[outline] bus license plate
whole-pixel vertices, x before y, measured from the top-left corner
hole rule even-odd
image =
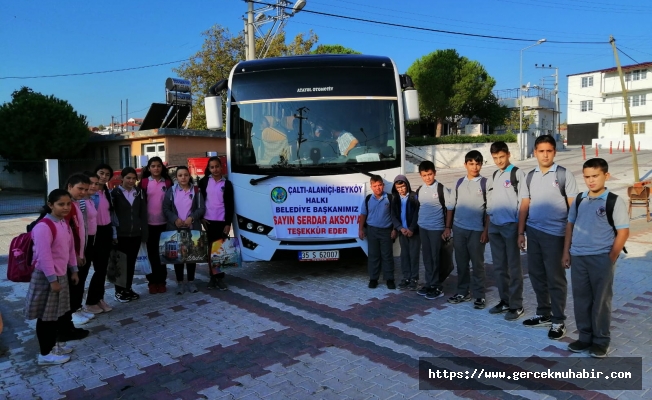
[[[330,250],[328,251],[299,251],[298,254],[299,261],[328,261],[339,260],[339,250]]]

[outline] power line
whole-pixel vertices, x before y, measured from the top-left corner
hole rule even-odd
[[[172,64],[173,64],[189,60],[187,59],[181,59],[162,63],[143,66],[118,69],[101,71],[87,72],[78,73],[60,74],[52,75],[30,76],[18,76],[0,77],[0,80],[9,79],[26,79],[49,78],[77,76],[78,76],[119,72],[149,68]]]
[[[393,23],[373,20],[342,15],[303,9],[301,11],[303,12],[349,20],[371,23],[376,24],[431,32],[448,34],[461,36],[474,37],[489,39],[525,42],[535,42],[540,39],[535,39],[517,38],[477,34],[445,30]],[[548,43],[567,44],[609,44],[605,41],[598,42],[576,41],[561,41],[547,40]],[[268,3],[260,1],[248,0],[253,3],[271,6],[277,6],[276,4]],[[290,9],[293,7],[282,7]]]
[[[455,24],[441,24],[444,25],[454,25],[459,27],[460,23],[477,25],[477,22],[471,22],[467,20],[455,19],[440,15],[431,15],[407,11],[381,7],[375,5],[371,6],[370,5],[347,0],[334,0],[341,3],[357,5],[362,7],[366,7],[375,10],[380,10],[389,11],[393,13],[399,13],[409,15],[417,15],[420,17],[435,18],[439,21],[450,21]],[[507,27],[514,31],[524,32],[522,31],[538,32],[543,34],[550,33],[550,31],[546,30],[526,28],[494,24],[483,22],[481,26],[495,27],[503,29]],[[388,14],[382,14],[370,11],[341,6],[335,6],[331,4],[331,0],[311,0],[311,5],[313,2],[324,3],[324,5],[333,6],[339,8],[386,16]],[[604,34],[591,33],[581,33],[555,30],[555,34],[566,34],[576,36],[589,36],[593,37],[597,36],[604,37]],[[415,19],[411,17],[398,17],[401,18],[427,22],[425,20]],[[481,30],[490,30],[497,31],[494,27]],[[389,15],[390,16],[394,16],[397,14]]]
[[[635,60],[630,56],[622,50],[619,48],[618,47],[618,51],[630,59],[636,64],[638,64],[640,63]]]
[[[603,12],[626,14],[642,13],[646,14],[650,12],[650,9],[636,9],[624,10],[621,8],[589,7],[575,6],[573,4],[561,3],[557,3],[548,1],[544,3],[536,2],[531,3],[529,2],[523,2],[508,0],[499,0],[499,1],[508,3],[517,4],[523,6],[537,6],[541,7],[562,9],[575,11],[596,12],[605,13]]]
[[[336,30],[356,33],[376,36],[402,40],[406,40],[426,43],[435,44],[445,44],[447,45],[451,43],[432,41],[434,40],[421,39],[410,37],[403,37],[359,30],[355,30],[316,24],[311,22],[309,23],[298,21],[292,21],[293,24],[297,24]],[[456,47],[465,47],[487,49],[512,52],[519,50],[517,49],[501,48],[467,44],[457,44]],[[581,54],[580,58],[589,56],[595,58],[606,56],[610,55],[606,53],[604,54]],[[541,54],[561,54],[576,55],[579,53],[555,52],[537,51]]]

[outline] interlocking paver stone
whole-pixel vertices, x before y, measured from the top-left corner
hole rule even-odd
[[[146,280],[141,275],[134,280],[134,289],[143,295],[139,301],[121,305],[113,300],[113,285],[107,284],[107,299],[115,311],[101,314],[84,326],[92,332],[88,338],[76,343],[72,361],[60,367],[38,367],[35,362],[38,347],[34,332],[35,322],[21,318],[26,286],[0,280],[0,310],[5,320],[5,331],[0,339],[9,350],[0,361],[0,396],[15,398],[44,398],[46,385],[52,388],[46,396],[101,399],[290,398],[304,399],[427,398],[492,398],[517,399],[570,398],[578,394],[558,390],[552,394],[539,391],[418,391],[417,357],[426,356],[569,356],[565,346],[578,335],[574,323],[570,279],[567,312],[568,338],[558,342],[547,340],[546,329],[524,329],[520,320],[511,323],[484,310],[475,310],[470,303],[451,305],[444,298],[427,301],[413,292],[389,291],[383,285],[374,290],[367,289],[366,261],[354,259],[337,263],[305,264],[296,262],[248,263],[242,268],[227,271],[228,292],[206,290],[206,264],[198,266],[198,294],[177,296],[173,293],[148,295]],[[628,246],[629,254],[619,260],[614,287],[611,355],[641,355],[646,372],[652,370],[651,344],[652,318],[652,293],[649,273],[652,226],[640,218],[632,220],[632,232]],[[0,277],[6,274],[7,242],[35,216],[0,219]],[[652,381],[648,373],[643,380],[643,392],[582,392],[582,398],[647,398]],[[610,169],[617,178],[609,188],[624,194],[630,174],[628,160],[614,160]],[[537,305],[527,273],[527,256],[522,257],[525,275],[524,290],[526,317],[533,314]],[[487,307],[498,302],[490,251],[487,245]],[[559,152],[560,162],[575,171],[581,169],[576,152]],[[449,185],[463,172],[460,168],[438,171],[438,179]],[[447,297],[455,291],[456,272],[443,285]],[[531,160],[518,165],[525,168],[534,165]],[[652,161],[652,153],[639,159]],[[397,263],[396,279],[402,279]],[[485,176],[494,170],[486,167]]]

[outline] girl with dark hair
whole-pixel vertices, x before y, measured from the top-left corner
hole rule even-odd
[[[87,275],[87,268],[86,261],[84,257],[87,239],[86,207],[83,199],[87,194],[90,182],[89,178],[85,174],[77,173],[70,176],[67,181],[66,188],[72,199],[71,210],[65,218],[72,230],[73,234],[73,240],[77,259],[78,275]],[[61,317],[62,323],[59,327],[59,340],[63,342],[82,339],[89,335],[89,331],[87,330],[75,327],[75,323],[80,325],[88,322],[88,318],[73,317],[73,313],[80,308],[83,297],[84,286],[83,285],[74,285],[69,288],[70,300],[70,310]]]
[[[205,212],[205,204],[202,196],[198,188],[194,185],[193,180],[186,166],[179,166],[176,172],[177,183],[166,192],[163,202],[163,208],[167,221],[167,230],[177,230],[182,229],[201,231],[201,220]],[[186,263],[187,273],[187,284],[184,288],[184,264],[174,264],[177,283],[177,288],[176,293],[180,295],[187,291],[193,293],[197,293],[197,288],[194,283],[196,263]]]
[[[89,285],[87,294],[85,311],[94,314],[111,311],[112,307],[109,306],[104,299],[105,291],[105,284],[110,251],[112,247],[113,241],[117,238],[114,233],[113,220],[113,204],[107,184],[113,175],[113,169],[107,164],[99,164],[93,172],[98,177],[98,190],[89,198],[97,211],[96,223],[98,227],[94,238],[93,255],[93,262],[94,272]]]
[[[147,166],[143,168],[141,180],[138,185],[147,203],[147,217],[148,231],[147,248],[149,261],[152,269],[152,273],[147,275],[149,294],[166,293],[167,265],[161,264],[159,254],[159,242],[161,233],[166,230],[166,219],[163,210],[163,199],[167,190],[172,186],[172,180],[169,175],[166,167],[163,163],[161,157],[153,157],[148,160]]]
[[[121,171],[122,184],[112,190],[111,196],[117,221],[116,225],[117,231],[117,250],[125,254],[127,259],[127,278],[125,287],[115,285],[115,299],[120,302],[128,302],[139,299],[139,295],[132,290],[132,286],[137,256],[140,248],[141,242],[146,243],[148,234],[147,215],[147,203],[143,194],[143,190],[136,188],[137,174],[135,168],[127,167]]]
[[[90,183],[84,199],[79,202],[80,208],[84,214],[87,240],[84,255],[85,264],[82,266],[78,264],[79,270],[78,274],[79,278],[79,295],[76,297],[73,296],[74,287],[71,291],[71,310],[74,311],[72,315],[72,320],[75,325],[82,325],[94,318],[94,314],[89,312],[82,308],[83,298],[83,294],[90,267],[94,260],[94,255],[95,239],[97,231],[97,212],[96,207],[92,199],[99,187],[99,179],[96,174],[90,171],[84,171],[83,174],[88,178]]]
[[[209,246],[215,241],[225,238],[229,235],[234,212],[234,196],[232,183],[223,176],[222,165],[219,157],[214,156],[209,159],[205,172],[206,175],[200,180],[198,185],[202,194],[206,202],[206,210],[203,222],[206,229]],[[225,274],[221,271],[212,276],[208,288],[218,288],[221,290],[227,290],[228,288],[224,281]]]
[[[70,360],[69,355],[73,350],[64,343],[57,342],[61,326],[64,324],[61,317],[69,310],[70,306],[68,273],[70,273],[70,281],[74,284],[78,283],[77,256],[75,252],[72,230],[65,218],[72,210],[72,200],[70,195],[66,190],[56,189],[49,194],[47,204],[44,208],[46,214],[41,223],[36,223],[32,231],[32,238],[34,246],[33,260],[35,268],[32,274],[26,299],[25,314],[26,319],[37,319],[36,328],[36,335],[39,343],[40,353],[37,360],[39,365],[51,365],[62,364]]]

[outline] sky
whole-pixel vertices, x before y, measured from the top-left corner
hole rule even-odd
[[[612,67],[616,64],[608,37],[613,34],[618,46],[625,54],[619,53],[622,65],[652,61],[652,33],[649,28],[652,15],[652,6],[645,1],[621,0],[462,0],[452,1],[430,0],[307,0],[305,10],[290,18],[285,27],[287,38],[314,30],[321,44],[339,44],[366,54],[390,56],[402,74],[419,58],[436,50],[454,48],[461,55],[481,63],[496,80],[495,90],[518,88],[521,50],[544,38],[546,42],[523,51],[523,84],[553,86],[555,70],[534,68],[535,63],[559,67],[560,95],[563,122],[566,114],[567,75]],[[26,86],[37,92],[67,100],[93,126],[110,124],[112,116],[118,121],[126,116],[126,103],[128,98],[130,117],[143,118],[152,102],[164,102],[166,78],[175,76],[172,69],[201,49],[203,41],[202,33],[214,25],[222,25],[234,34],[241,34],[247,5],[243,0],[190,0],[183,2],[164,0],[116,0],[108,2],[34,0],[6,2],[0,15],[0,104],[11,101],[11,92]],[[523,40],[501,40],[427,31],[427,29],[510,38]],[[312,11],[419,28],[415,29],[334,17],[307,11]],[[107,73],[98,72],[157,65],[165,65]],[[42,76],[78,74],[94,74],[51,77]],[[574,44],[553,42],[583,42]]]

